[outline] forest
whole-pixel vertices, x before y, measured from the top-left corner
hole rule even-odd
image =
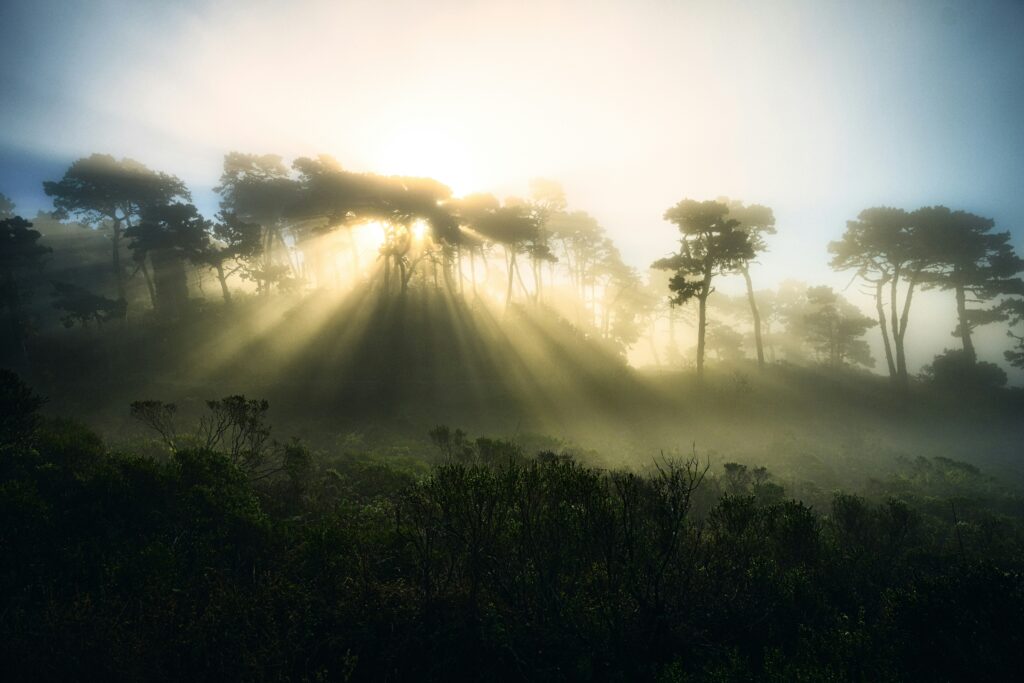
[[[1024,4],[1018,0],[629,0],[100,0],[0,1],[0,681],[649,681],[653,683],[1019,681],[1024,670],[1024,121]]]
[[[1007,328],[1006,364],[1024,365],[1022,261],[992,220],[943,206],[863,209],[828,248],[831,268],[850,273],[876,305],[870,316],[832,287],[788,280],[773,289],[755,288],[750,265],[769,257],[776,226],[772,208],[729,199],[682,200],[664,212],[680,236],[671,253],[642,271],[628,265],[596,218],[570,205],[557,181],[534,180],[526,197],[458,196],[436,179],[349,172],[330,156],[295,159],[233,152],[224,157],[217,216],[203,217],[182,180],[134,161],[98,154],[79,159],[43,188],[54,207],[27,220],[3,202],[4,369],[0,375],[0,483],[4,665],[9,678],[332,680],[999,680],[1019,671],[1024,633],[1024,503],[1019,452],[1023,395],[999,364],[979,357],[972,336],[981,325]],[[956,314],[956,344],[915,375],[909,371],[906,334],[915,290],[942,291]],[[732,277],[746,292],[732,297],[715,286]],[[880,334],[885,357],[878,364],[867,340]]]

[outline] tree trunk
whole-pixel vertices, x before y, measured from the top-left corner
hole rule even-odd
[[[115,275],[118,298],[123,301],[127,301],[126,294],[126,288],[124,274],[121,264],[120,257],[121,225],[116,219],[113,225],[112,240],[112,262]]]
[[[889,337],[888,326],[884,311],[882,294],[885,283],[884,279],[880,278],[876,283],[875,296],[875,301],[880,330],[882,335],[883,343],[890,379],[895,381],[897,376],[893,353]]]
[[[512,259],[513,265],[516,275],[517,280],[523,292],[524,299],[529,300],[532,298],[529,291],[524,282],[519,268],[517,259],[515,258],[515,254],[513,251]]]
[[[216,268],[217,278],[220,284],[225,304],[230,305],[232,301],[230,291],[227,285],[227,276],[225,275],[222,263],[218,263],[215,267]]]
[[[706,302],[708,294],[702,294],[698,299],[699,308],[698,327],[697,361],[696,362],[698,380],[702,380],[704,373],[704,360],[706,332]]]
[[[511,303],[514,272],[513,268],[514,264],[514,254],[511,256],[509,250],[506,246],[506,261],[508,265],[508,273],[507,292],[505,306],[506,312],[509,308]]]
[[[916,276],[912,276],[908,281],[908,289],[901,313],[897,321],[895,309],[896,298],[896,279],[893,280],[893,293],[892,298],[894,309],[892,313],[893,324],[895,328],[894,335],[894,340],[896,348],[896,362],[899,386],[905,392],[909,387],[909,381],[904,342],[909,316],[909,312],[912,299]]]
[[[962,284],[956,285],[956,299],[959,324],[957,330],[961,339],[964,354],[970,363],[973,364],[977,361],[976,351],[973,344],[971,329],[967,316],[966,299],[966,293]]]
[[[149,255],[153,265],[153,284],[155,295],[155,309],[160,317],[171,318],[177,318],[184,312],[189,296],[187,280],[183,259],[174,250],[155,250]]]
[[[744,266],[741,270],[745,280],[748,300],[751,310],[753,322],[754,333],[758,364],[759,368],[763,369],[765,365],[761,320],[754,293],[748,267]]]
[[[149,271],[144,257],[139,266],[144,278],[151,301],[152,308],[156,311],[157,305],[157,295],[154,283]]]
[[[903,337],[899,320],[898,307],[898,288],[900,272],[900,266],[896,267],[890,285],[890,315],[893,343],[895,347],[896,379],[897,384],[902,390],[906,390],[908,383],[905,354],[903,343]]]

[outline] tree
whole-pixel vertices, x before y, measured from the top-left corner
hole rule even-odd
[[[542,295],[543,269],[544,263],[553,264],[558,262],[558,258],[551,249],[550,242],[552,231],[547,227],[552,217],[565,211],[567,204],[563,187],[556,181],[537,178],[530,181],[530,200],[528,204],[531,216],[537,228],[536,233],[523,250],[529,255],[535,284],[534,301],[540,301]]]
[[[753,258],[754,253],[749,234],[740,228],[739,220],[729,217],[729,207],[722,202],[685,199],[665,212],[665,219],[677,225],[681,234],[679,252],[655,262],[652,267],[673,271],[668,287],[673,294],[671,302],[678,306],[692,299],[698,300],[697,374],[699,378],[703,378],[707,316],[706,309],[707,299],[713,290],[712,283],[715,276],[735,271],[740,264]]]
[[[1013,298],[1004,301],[999,307],[1001,312],[1009,322],[1008,336],[1017,342],[1014,348],[1004,351],[1004,357],[1011,366],[1024,369],[1024,334],[1018,335],[1013,330],[1024,323],[1024,298]]]
[[[959,394],[992,391],[1004,386],[1007,381],[1007,374],[1003,369],[993,363],[982,361],[978,361],[976,357],[972,357],[963,349],[947,350],[936,356],[931,364],[923,367],[922,376],[934,385],[948,391]]]
[[[207,266],[215,271],[226,304],[231,304],[231,294],[227,282],[230,277],[243,269],[260,255],[263,245],[261,228],[259,224],[242,221],[237,215],[222,211],[218,216],[218,221],[210,226],[207,241],[197,250],[189,254],[189,258],[193,261]]]
[[[963,211],[953,211],[943,206],[920,208],[912,214],[912,220],[919,230],[929,252],[932,265],[927,277],[927,286],[955,292],[958,323],[953,333],[961,339],[964,359],[969,363],[977,362],[977,357],[971,333],[979,326],[1006,319],[999,307],[976,309],[967,308],[969,303],[985,303],[1005,294],[1024,294],[1024,283],[1014,275],[1024,270],[1024,262],[1016,254],[1010,242],[1010,232],[992,233],[994,220]]]
[[[775,218],[772,210],[768,207],[755,204],[745,206],[741,201],[727,201],[729,208],[729,215],[739,222],[739,228],[747,233],[754,256],[768,249],[764,236],[775,234]],[[738,270],[744,278],[748,300],[751,312],[758,365],[762,369],[765,364],[761,316],[754,293],[750,271],[752,258],[740,261]]]
[[[430,178],[370,176],[374,192],[361,215],[383,222],[385,229],[385,241],[380,251],[385,261],[385,291],[389,290],[392,264],[398,272],[401,295],[405,294],[418,262],[429,254],[422,243],[418,254],[414,253],[414,225],[424,222],[429,229],[430,239],[436,244],[454,241],[459,228],[457,218],[442,204],[451,197],[451,190],[442,183]]]
[[[303,220],[307,216],[297,214],[302,203],[299,183],[291,177],[289,170],[278,155],[260,155],[231,152],[225,155],[220,183],[215,189],[221,196],[221,211],[237,216],[242,222],[259,224],[262,229],[260,253],[263,261],[250,271],[261,294],[268,294],[274,284],[282,285],[290,276],[298,278],[298,267],[292,260],[285,234],[294,222]],[[320,162],[336,167],[338,162],[323,156]]]
[[[921,232],[908,212],[898,208],[876,207],[863,210],[856,220],[848,221],[846,231],[841,240],[830,243],[828,249],[833,255],[831,266],[837,270],[852,270],[873,288],[877,314],[890,377],[898,387],[905,390],[909,384],[905,347],[905,339],[912,299],[916,287],[924,281],[930,263],[928,250],[922,247]],[[884,295],[888,287],[889,320],[886,321]],[[900,303],[901,285],[903,298]]]
[[[460,244],[468,250],[470,259],[470,276],[474,297],[477,297],[476,255],[480,254],[486,261],[485,252],[488,245],[488,240],[485,234],[488,217],[500,207],[500,203],[494,195],[483,193],[477,193],[449,201],[448,206],[459,227],[458,236]]]
[[[27,273],[42,268],[44,256],[50,252],[49,248],[38,244],[40,233],[32,229],[32,224],[19,215],[0,220],[0,305],[7,314],[10,337],[20,355],[22,361],[27,361],[28,357],[25,342],[27,330],[24,308],[27,293],[23,277]]]
[[[875,320],[861,314],[859,310],[827,286],[809,287],[806,292],[808,311],[803,314],[803,324],[807,339],[818,355],[832,368],[838,368],[849,362],[872,367],[875,362],[865,341],[861,338],[868,329],[878,324]]]
[[[61,319],[65,327],[71,328],[77,323],[85,327],[91,322],[95,322],[100,325],[113,319],[124,318],[125,304],[123,300],[113,300],[93,293],[83,287],[71,283],[53,282],[54,292],[54,308],[65,312]]]
[[[110,155],[95,154],[75,161],[58,182],[44,182],[44,192],[53,199],[56,217],[60,219],[73,215],[81,221],[93,226],[108,225],[111,232],[112,266],[115,274],[119,299],[126,300],[125,278],[121,258],[121,242],[124,231],[137,223],[144,209],[167,204],[174,200],[190,201],[191,197],[183,182],[174,176],[152,171],[139,162],[129,159],[116,160]]]
[[[151,293],[154,310],[161,316],[173,318],[181,315],[187,303],[188,292],[185,268],[186,260],[201,252],[208,243],[209,222],[202,218],[194,205],[178,203],[164,206],[152,206],[144,210],[138,223],[125,231],[125,236],[130,239],[135,260],[144,267],[147,257],[153,266],[153,285]]]
[[[506,309],[511,305],[514,276],[518,275],[517,254],[523,252],[527,243],[536,238],[537,226],[527,207],[521,204],[506,205],[481,216],[478,222],[478,231],[493,242],[504,245],[507,270],[507,289],[505,305]]]

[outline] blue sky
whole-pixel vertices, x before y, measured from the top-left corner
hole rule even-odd
[[[766,285],[787,277],[844,286],[849,278],[828,270],[826,246],[861,209],[873,205],[916,206],[940,203],[993,217],[1024,252],[1024,2],[867,1],[575,2],[358,1],[70,2],[8,0],[0,8],[0,185],[27,214],[45,206],[40,181],[56,178],[72,159],[96,151],[131,157],[187,180],[204,211],[215,208],[212,193],[224,152],[235,149],[295,156],[328,151],[354,170],[434,175],[460,191],[524,192],[529,177],[553,177],[565,183],[571,204],[599,217],[631,263],[641,267],[674,248],[673,230],[660,217],[678,199],[726,195],[774,206],[780,231],[756,276]],[[924,353],[951,343],[939,300],[917,325]]]

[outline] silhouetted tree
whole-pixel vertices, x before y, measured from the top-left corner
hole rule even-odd
[[[468,251],[470,259],[470,276],[474,296],[477,296],[477,284],[476,259],[477,253],[484,259],[489,240],[485,234],[488,217],[500,207],[500,203],[493,195],[484,193],[476,193],[452,200],[447,204],[460,229],[458,236],[460,247]]]
[[[529,210],[537,229],[535,236],[529,241],[524,250],[529,255],[534,282],[534,299],[539,302],[542,298],[543,282],[543,269],[545,264],[553,264],[558,262],[558,258],[551,249],[550,241],[553,234],[548,224],[555,215],[565,211],[567,205],[564,190],[559,182],[545,179],[533,179],[530,183],[530,193]]]
[[[1000,306],[1001,313],[1009,322],[1008,336],[1015,341],[1015,348],[1004,351],[1004,357],[1013,367],[1024,368],[1024,333],[1019,335],[1014,332],[1015,328],[1024,324],[1024,298],[1012,298],[1004,301]]]
[[[602,259],[606,238],[604,231],[596,219],[583,211],[556,213],[549,218],[547,224],[552,236],[561,246],[562,262],[576,291],[579,303],[577,310],[577,324],[582,324],[582,314],[588,300],[587,288],[594,283],[594,271]],[[590,301],[592,311],[597,307],[592,295]]]
[[[285,234],[295,220],[294,214],[301,202],[300,186],[292,176],[279,155],[261,155],[232,152],[225,155],[220,183],[214,190],[220,194],[222,211],[232,214],[245,223],[256,223],[262,227],[261,262],[249,273],[256,282],[259,293],[268,294],[274,285],[285,285],[288,279],[298,277],[298,268],[292,258]]]
[[[125,231],[136,261],[143,266],[147,259],[152,263],[154,276],[151,293],[154,310],[161,316],[176,317],[183,312],[189,298],[185,268],[186,260],[202,252],[208,242],[209,222],[200,216],[195,206],[187,203],[150,207],[144,210],[138,223]]]
[[[829,287],[825,286],[809,287],[806,292],[808,310],[801,318],[809,342],[818,354],[825,359],[830,367],[837,368],[848,362],[869,366],[873,366],[874,362],[867,344],[861,337],[878,322],[861,314],[859,310],[841,297]]]
[[[225,303],[231,304],[231,293],[227,283],[228,279],[251,264],[261,254],[263,244],[260,224],[243,222],[237,215],[222,211],[218,216],[218,221],[210,225],[207,242],[188,254],[189,258],[214,270],[220,286]]]
[[[686,199],[666,211],[664,218],[677,225],[681,234],[679,253],[655,262],[652,267],[674,272],[669,284],[673,304],[680,305],[692,299],[698,300],[698,328],[697,369],[698,377],[703,377],[707,314],[706,309],[707,299],[713,290],[713,277],[734,271],[743,263],[753,258],[754,252],[747,232],[739,228],[739,221],[729,217],[729,206],[717,201],[698,201]]]
[[[190,201],[191,197],[183,182],[174,176],[152,171],[139,162],[129,159],[115,160],[111,155],[95,154],[75,161],[68,169],[61,180],[56,182],[44,182],[44,192],[53,199],[56,217],[62,219],[72,215],[82,222],[95,226],[108,225],[111,231],[112,263],[116,278],[118,299],[126,300],[125,279],[121,258],[121,241],[124,231],[137,223],[144,209],[167,204],[174,200]]]
[[[507,285],[505,307],[509,307],[512,299],[513,283],[518,268],[516,255],[524,250],[526,245],[536,237],[537,226],[527,207],[521,204],[506,205],[482,216],[478,222],[478,230],[489,239],[504,247],[507,270]]]
[[[746,206],[740,201],[727,201],[730,217],[740,222],[738,228],[747,232],[754,257],[768,248],[764,236],[775,234],[775,216],[769,207],[755,204]],[[744,278],[753,324],[754,337],[758,363],[759,367],[763,368],[765,363],[761,317],[753,288],[750,270],[752,259],[741,261],[738,270]]]
[[[44,258],[51,250],[47,247],[38,244],[40,233],[32,229],[32,224],[19,216],[13,216],[0,221],[0,305],[7,314],[10,337],[16,347],[22,362],[27,362],[28,355],[25,343],[28,327],[24,308],[28,294],[24,280],[25,275],[42,267]]]
[[[925,366],[922,370],[922,377],[936,386],[948,391],[960,394],[991,391],[1005,385],[1007,381],[1007,374],[1002,368],[990,362],[980,361],[970,355],[963,349],[947,350],[935,357],[931,364]]]
[[[985,303],[1005,294],[1024,294],[1024,283],[1014,275],[1024,269],[1024,262],[1016,254],[1011,243],[1009,232],[993,233],[994,221],[968,212],[951,210],[943,206],[920,208],[912,214],[912,220],[926,243],[924,248],[930,252],[931,267],[926,276],[927,286],[954,291],[955,295],[958,325],[952,334],[960,338],[965,359],[971,364],[978,359],[972,339],[972,331],[978,326],[992,323],[1006,318],[998,307],[975,309],[968,308],[969,303]]]
[[[77,323],[85,327],[90,322],[94,322],[99,325],[110,320],[123,318],[125,313],[125,302],[121,300],[115,300],[95,294],[84,288],[71,283],[53,282],[54,298],[53,307],[64,312],[61,320],[65,327],[72,327]]]
[[[834,255],[830,265],[837,270],[854,270],[858,276],[873,287],[877,314],[890,376],[899,387],[905,390],[909,382],[905,348],[905,339],[913,293],[926,277],[931,255],[922,242],[921,235],[909,213],[899,208],[878,207],[863,210],[856,220],[847,222],[847,229],[841,240],[829,243],[829,251]],[[884,307],[884,291],[888,287],[889,319],[887,323]],[[903,302],[899,297],[903,285]]]

